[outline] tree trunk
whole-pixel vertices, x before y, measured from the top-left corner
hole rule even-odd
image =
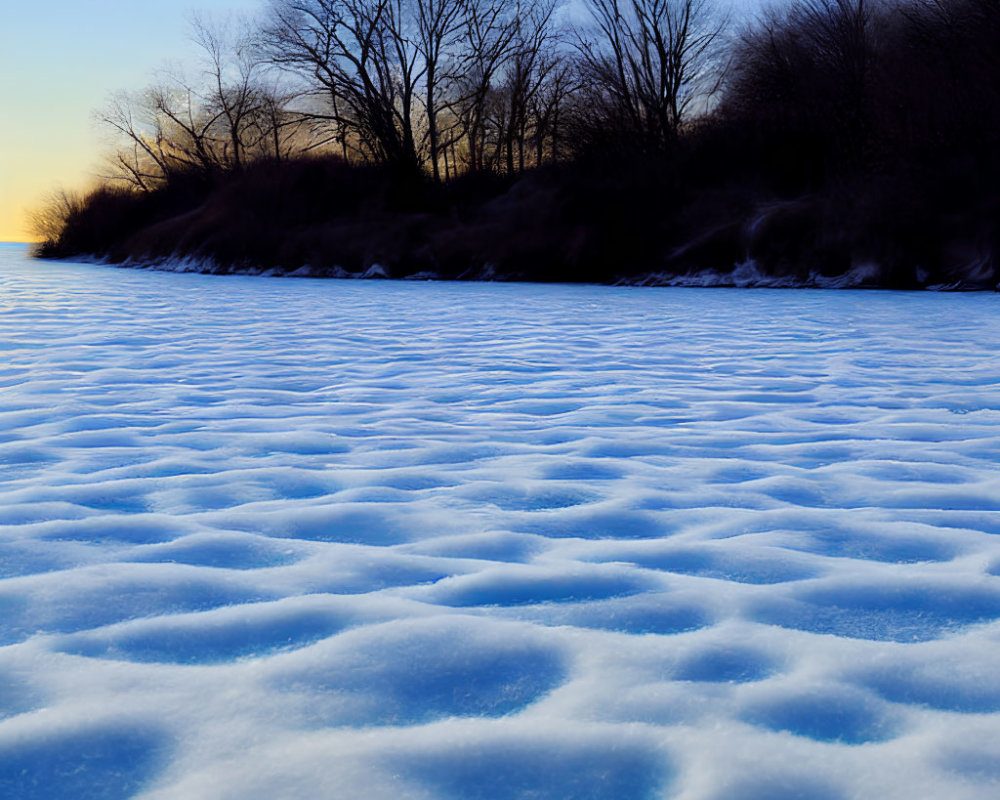
[[[433,63],[429,63],[427,68],[426,101],[430,150],[430,156],[433,179],[435,183],[440,182],[440,175],[438,162],[439,146],[434,93],[435,93],[435,69]]]

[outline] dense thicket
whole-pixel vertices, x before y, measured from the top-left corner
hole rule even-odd
[[[759,182],[777,198],[800,200],[785,216],[801,215],[802,229],[821,242],[821,247],[779,240],[786,258],[825,261],[834,269],[863,258],[881,266],[882,280],[899,286],[942,280],[994,286],[998,239],[997,188],[1000,145],[1000,5],[993,0],[905,0],[879,3],[872,0],[805,0],[768,15],[739,39],[725,97],[713,118],[721,144],[741,166],[745,177]]]
[[[313,274],[360,272],[377,263],[390,275],[488,276],[578,281],[729,270],[750,260],[759,272],[807,282],[851,273],[874,285],[913,287],[927,285],[995,286],[1000,237],[1000,5],[993,0],[801,0],[774,7],[743,30],[730,30],[708,0],[584,0],[583,7],[510,0],[273,0],[262,24],[233,31],[196,22],[195,32],[207,58],[196,78],[169,75],[141,96],[117,96],[100,115],[127,143],[115,156],[112,183],[82,199],[63,195],[39,216],[43,255],[100,254],[119,260],[195,254],[223,270],[262,267],[290,272],[308,264]]]

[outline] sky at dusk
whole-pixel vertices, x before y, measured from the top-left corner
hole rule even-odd
[[[190,0],[147,2],[136,0],[54,0],[43,3],[14,1],[4,4],[0,34],[0,241],[21,241],[29,237],[25,213],[58,187],[83,188],[101,171],[101,155],[112,147],[105,134],[93,121],[93,113],[111,93],[121,89],[139,89],[152,80],[152,72],[166,61],[192,59],[196,50],[187,38],[187,19],[192,10],[226,13],[251,11],[259,7],[257,0]]]
[[[24,241],[30,238],[26,215],[28,210],[41,204],[47,195],[60,188],[77,189],[93,184],[102,169],[100,159],[114,147],[106,134],[93,121],[93,113],[115,91],[139,89],[151,82],[155,70],[169,61],[182,62],[195,58],[196,48],[188,39],[188,18],[192,12],[248,14],[262,7],[258,0],[161,0],[147,3],[136,0],[54,0],[45,3],[13,1],[5,4],[0,31],[0,241]],[[730,0],[740,11],[754,7],[760,0]]]

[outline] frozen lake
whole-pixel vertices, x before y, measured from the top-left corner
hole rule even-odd
[[[0,246],[0,797],[22,800],[362,798],[377,800],[845,800],[997,797],[1000,774],[1000,295],[391,283],[199,276],[28,261],[21,247]]]

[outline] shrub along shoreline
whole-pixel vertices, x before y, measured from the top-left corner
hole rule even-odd
[[[542,281],[661,285],[992,290],[997,286],[997,231],[989,218],[990,202],[970,192],[964,209],[919,204],[919,194],[904,184],[887,183],[788,198],[745,185],[679,186],[666,195],[661,188],[668,179],[647,164],[630,168],[578,162],[533,170],[510,180],[501,176],[469,176],[444,185],[425,180],[405,181],[378,169],[354,167],[329,157],[253,167],[207,185],[173,186],[144,195],[110,188],[90,195],[71,217],[58,241],[40,244],[36,253],[42,258],[96,257],[118,265],[222,274],[268,274],[300,277]],[[929,198],[941,196],[931,188],[921,187]]]

